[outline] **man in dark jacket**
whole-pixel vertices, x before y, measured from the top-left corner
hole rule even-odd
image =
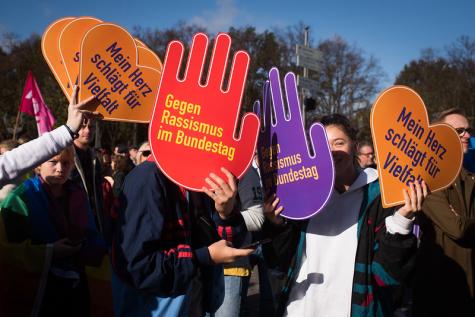
[[[196,223],[189,209],[190,202],[187,198],[187,193],[169,180],[158,168],[154,162],[146,161],[132,170],[126,177],[121,198],[121,206],[115,228],[112,249],[113,268],[120,278],[114,289],[116,315],[124,316],[193,316],[197,311],[189,311],[192,300],[201,297],[197,295],[195,279],[199,267],[209,267],[215,264],[230,263],[241,257],[250,255],[253,249],[234,249],[226,240],[220,240],[209,245],[197,244],[191,222]],[[225,181],[212,173],[206,180],[211,189],[204,190],[214,200],[215,210],[223,221],[234,222],[236,212],[233,207],[237,189],[234,177],[226,170],[222,170],[229,178]]]
[[[100,162],[93,148],[90,144],[94,138],[95,132],[95,120],[85,119],[74,141],[75,154],[75,168],[71,174],[71,179],[84,188],[88,196],[88,200],[94,214],[99,231],[103,234],[105,239],[108,240],[109,230],[107,222],[105,219],[103,204],[102,184],[103,178],[101,172],[101,167]]]
[[[422,230],[420,250],[417,263],[417,269],[415,277],[414,294],[415,316],[475,316],[474,288],[475,284],[475,185],[475,175],[462,167],[460,174],[452,185],[445,189],[434,193],[427,198],[423,206],[423,213],[418,219]],[[458,132],[464,153],[468,151],[468,142],[471,130],[467,118],[459,109],[452,108],[441,114],[439,121],[450,125]]]

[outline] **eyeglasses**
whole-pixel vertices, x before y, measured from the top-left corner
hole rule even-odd
[[[141,152],[143,156],[148,157],[151,153],[151,151],[149,150],[146,150],[142,151],[138,151]]]
[[[466,128],[460,127],[462,128],[455,128],[456,132],[460,135],[463,135],[466,131],[468,134],[472,134],[473,133],[473,129],[469,127],[470,128]]]
[[[367,157],[374,156],[374,153],[358,153],[358,155],[365,156]]]

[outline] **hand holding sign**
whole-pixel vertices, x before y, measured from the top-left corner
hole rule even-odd
[[[179,81],[178,76],[184,48],[180,42],[176,41],[171,42],[168,47],[160,86],[149,132],[149,138],[155,159],[162,171],[173,181],[189,189],[200,191],[206,186],[205,179],[211,171],[219,172],[222,166],[239,178],[250,165],[255,149],[260,121],[255,114],[246,114],[242,120],[239,139],[234,137],[238,124],[240,106],[250,57],[242,50],[235,54],[226,92],[222,88],[231,41],[227,34],[219,34],[216,38],[206,85],[200,84],[208,43],[207,35],[199,33],[194,36],[184,79]],[[221,178],[226,179],[226,175],[220,174]]]
[[[306,219],[320,211],[326,203],[332,191],[334,178],[334,173],[332,157],[326,136],[324,127],[318,123],[313,124],[310,129],[310,142],[314,155],[310,153],[301,116],[294,73],[287,73],[284,80],[289,115],[286,114],[278,69],[273,67],[269,73],[269,81],[265,85],[264,90],[263,129],[261,130],[258,149],[261,173],[267,196],[275,192],[280,201],[280,205],[284,207],[281,216],[293,219]],[[260,113],[260,104],[258,100],[254,106]],[[271,116],[272,111],[276,115],[273,123]]]
[[[400,86],[394,86],[384,91],[377,99],[371,111],[371,128],[381,186],[382,202],[384,207],[391,207],[405,202],[403,190],[416,180],[420,182],[424,180],[432,192],[442,189],[450,185],[455,179],[460,171],[462,160],[462,147],[456,131],[451,127],[445,124],[437,124],[429,126],[427,113],[424,103],[417,93],[408,87]]]

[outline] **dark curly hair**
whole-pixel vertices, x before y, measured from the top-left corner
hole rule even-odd
[[[332,125],[334,125],[339,126],[350,139],[355,142],[357,141],[357,131],[346,116],[336,113],[328,115],[327,115],[320,118],[320,123],[326,127]]]

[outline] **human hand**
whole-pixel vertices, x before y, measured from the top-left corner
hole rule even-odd
[[[57,240],[53,245],[53,257],[59,259],[71,256],[76,253],[80,250],[82,245],[81,244],[75,245],[72,244],[71,240],[67,238],[62,238],[64,239]]]
[[[211,260],[216,264],[229,263],[233,262],[242,257],[248,256],[255,251],[252,249],[239,249],[233,248],[231,243],[225,240],[220,240],[210,245],[208,248]]]
[[[422,209],[422,203],[429,193],[428,187],[424,181],[420,182],[416,181],[409,184],[409,192],[405,187],[403,190],[404,195],[405,203],[402,207],[397,210],[398,213],[403,216],[410,219],[414,217],[414,214]]]
[[[258,149],[259,165],[266,196],[274,192],[279,198],[279,203],[284,207],[281,216],[292,219],[306,219],[320,211],[328,200],[332,191],[334,179],[334,172],[332,156],[328,143],[324,127],[319,123],[314,123],[309,130],[309,143],[302,119],[298,97],[295,75],[290,72],[285,75],[284,82],[284,91],[281,86],[278,68],[272,68],[269,72],[269,81],[264,85],[263,100],[263,108],[258,100],[254,105],[255,112],[261,113],[261,120],[263,127],[260,132]],[[284,92],[286,97],[286,103],[284,104]]]
[[[284,208],[282,205],[277,208],[278,203],[279,205],[280,199],[274,194],[269,197],[268,197],[264,203],[264,214],[267,219],[273,223],[277,225],[279,225],[283,223],[283,219],[280,215]]]
[[[183,44],[177,41],[171,42],[168,47],[158,95],[149,132],[149,137],[156,162],[164,173],[175,182],[191,190],[201,191],[205,180],[211,170],[218,171],[220,178],[227,178],[217,170],[223,166],[239,178],[248,168],[254,155],[259,129],[259,120],[254,113],[245,114],[241,121],[240,134],[236,136],[240,114],[241,103],[249,62],[249,55],[243,51],[235,53],[233,64],[229,73],[228,84],[225,91],[223,86],[227,65],[228,55],[231,45],[231,38],[225,33],[217,34],[208,72],[206,85],[202,83],[202,75],[209,41],[205,34],[199,33],[194,36],[184,77],[182,80],[178,78],[184,50]],[[195,164],[190,164],[191,158]]]
[[[226,219],[231,213],[233,209],[235,202],[235,198],[238,190],[237,189],[236,179],[232,173],[225,168],[220,169],[227,178],[227,182],[217,175],[211,172],[205,180],[206,183],[210,186],[211,190],[206,187],[201,188],[208,196],[214,200],[215,204],[215,208],[219,215],[222,219]]]
[[[89,109],[94,108],[99,104],[99,100],[93,96],[79,103],[78,102],[78,96],[79,86],[75,85],[72,94],[68,108],[68,118],[66,124],[71,130],[72,132],[77,133],[80,129],[82,125],[84,118],[101,118],[102,116],[97,112],[93,112],[86,110]]]

